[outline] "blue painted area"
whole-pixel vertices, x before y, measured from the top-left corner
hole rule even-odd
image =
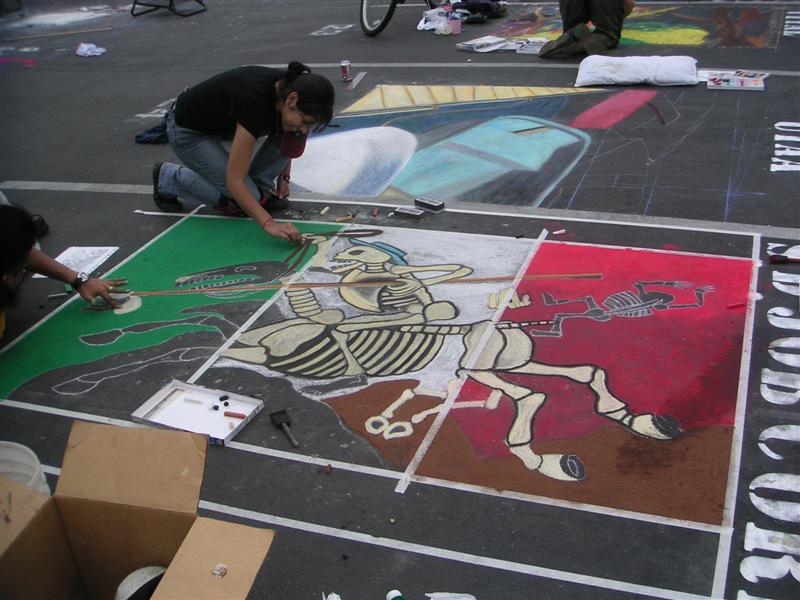
[[[519,187],[517,192],[525,195],[525,204],[538,205],[557,182],[568,173],[589,145],[589,137],[585,133],[547,120],[520,116],[497,118],[464,131],[417,152],[392,183],[392,187],[413,196],[426,195],[442,199],[455,199],[485,186],[510,173],[530,173],[529,186]]]
[[[410,161],[391,183],[386,195],[430,196],[439,199],[516,205],[539,206],[560,180],[569,173],[589,146],[590,138],[586,133],[554,122],[570,100],[570,95],[497,101],[473,102],[351,115],[339,115],[334,120],[334,126],[320,135],[371,127],[392,126],[412,133],[417,137],[418,149]],[[348,189],[347,193],[359,193]]]

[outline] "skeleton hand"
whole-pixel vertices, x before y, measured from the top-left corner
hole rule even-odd
[[[521,299],[517,292],[512,290],[514,288],[507,288],[500,292],[491,294],[489,298],[489,307],[493,309],[497,309],[511,291],[511,297],[506,307],[511,309],[529,306],[531,302],[529,294],[524,294]]]
[[[530,295],[528,294],[524,294],[521,299],[515,290],[513,294],[511,299],[508,304],[508,308],[517,308],[529,306],[531,304]]]

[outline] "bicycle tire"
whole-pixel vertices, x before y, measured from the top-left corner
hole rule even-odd
[[[396,8],[398,0],[361,0],[360,11],[360,24],[363,31],[367,36],[375,36],[382,32],[388,24],[391,19]]]

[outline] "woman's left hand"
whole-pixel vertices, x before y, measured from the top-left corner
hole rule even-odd
[[[124,279],[103,280],[94,278],[90,278],[81,285],[78,290],[79,295],[87,302],[92,302],[95,298],[99,296],[112,306],[117,307],[117,303],[112,298],[110,294],[111,288],[115,287],[124,283]]]

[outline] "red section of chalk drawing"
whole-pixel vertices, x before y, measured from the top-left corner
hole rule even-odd
[[[751,261],[650,251],[565,245],[545,242],[528,269],[528,274],[602,272],[603,280],[553,280],[523,281],[517,290],[518,296],[530,295],[531,306],[506,310],[502,319],[515,322],[554,319],[557,313],[585,313],[588,309],[584,300],[549,307],[543,303],[543,292],[558,300],[591,297],[601,310],[607,312],[615,298],[630,301],[636,294],[635,282],[686,281],[690,287],[647,286],[649,290],[673,295],[672,305],[696,303],[695,290],[702,285],[715,289],[705,295],[703,307],[656,310],[647,316],[621,315],[607,318],[572,317],[564,320],[561,337],[534,337],[534,361],[556,366],[595,365],[606,371],[608,388],[636,413],[649,412],[674,416],[685,431],[716,425],[730,426],[734,422],[746,311],[728,309],[730,303],[746,302],[752,268]],[[594,397],[588,386],[565,378],[498,373],[502,378],[548,396],[546,402],[536,415],[533,431],[534,441],[581,438],[602,426],[617,426],[594,412]],[[509,454],[503,442],[513,418],[513,402],[505,395],[495,410],[463,408],[451,412],[479,456],[500,456]],[[471,381],[464,386],[456,401],[485,400],[491,389]]]
[[[573,119],[569,126],[580,129],[607,129],[627,118],[655,97],[658,92],[650,90],[626,90],[616,94],[583,112]]]
[[[39,62],[35,59],[28,59],[12,58],[0,57],[0,65],[5,64],[20,64],[27,67],[33,66]]]

